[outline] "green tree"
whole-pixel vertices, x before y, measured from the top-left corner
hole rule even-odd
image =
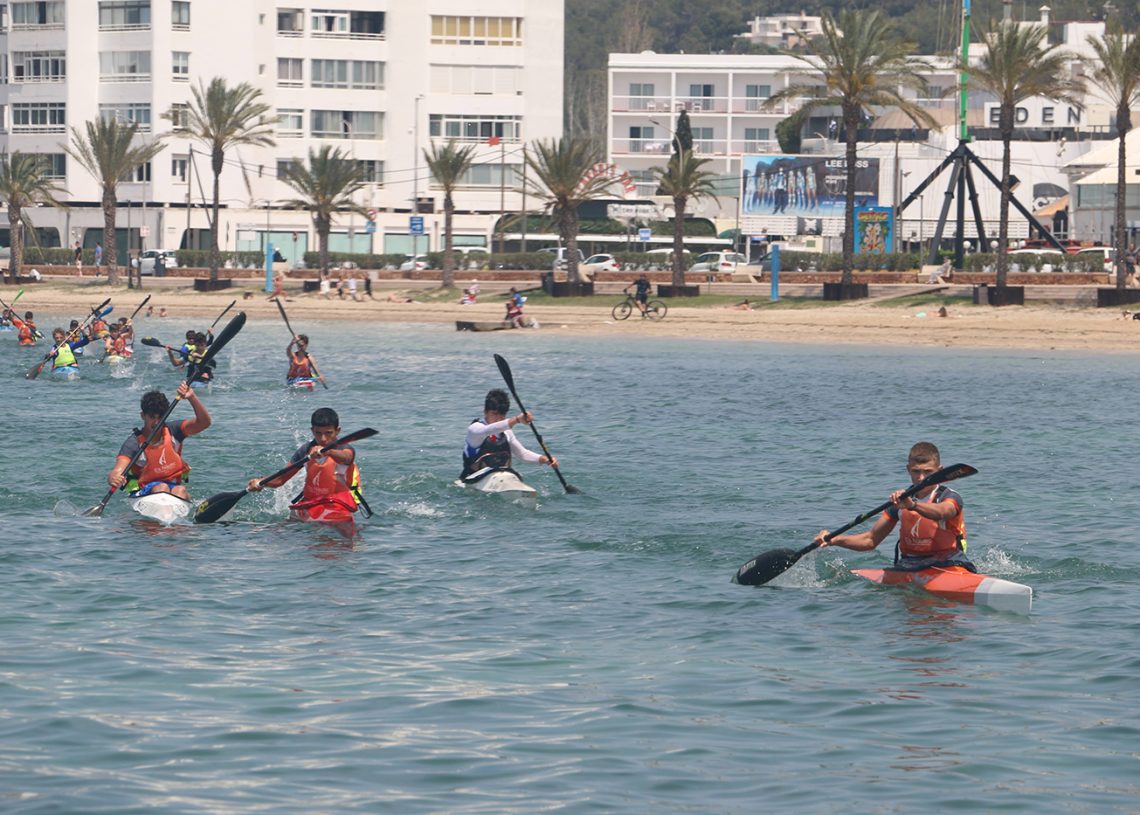
[[[453,227],[454,205],[453,194],[461,179],[471,166],[476,145],[458,147],[453,139],[441,146],[432,143],[430,151],[424,150],[425,159],[429,170],[435,181],[444,190],[444,254],[442,279],[441,284],[443,288],[453,288],[455,265],[453,242]]]
[[[673,155],[666,167],[655,167],[651,169],[663,194],[672,197],[675,212],[674,223],[672,284],[676,287],[684,286],[683,246],[685,213],[689,201],[699,201],[706,198],[716,198],[715,175],[702,169],[711,159],[696,158],[691,150],[687,150],[679,156]]]
[[[104,222],[103,237],[104,256],[110,285],[118,285],[116,226],[118,185],[138,167],[152,160],[164,148],[161,143],[138,144],[134,141],[138,131],[137,123],[122,123],[115,117],[100,117],[86,122],[82,131],[75,127],[71,127],[72,145],[62,145],[63,149],[94,177],[101,187],[101,204]]]
[[[261,92],[245,81],[231,88],[223,77],[215,77],[207,85],[200,81],[192,90],[192,102],[184,109],[172,108],[162,116],[174,123],[173,135],[192,139],[204,145],[210,157],[213,176],[213,198],[209,225],[211,234],[210,261],[210,280],[217,280],[219,263],[218,224],[220,201],[220,177],[223,170],[226,150],[242,146],[271,146],[275,143],[272,137],[272,124],[264,118],[271,110],[270,105],[260,101]]]
[[[568,280],[573,283],[579,282],[577,237],[579,224],[577,209],[581,203],[601,197],[613,180],[604,174],[592,174],[590,170],[603,161],[604,155],[594,141],[583,138],[562,138],[535,141],[528,152],[526,161],[533,174],[527,178],[526,193],[544,202],[544,208],[551,212],[557,223],[562,241],[566,251]]]
[[[1091,81],[1102,91],[1115,110],[1115,126],[1118,142],[1117,192],[1115,206],[1115,243],[1116,287],[1123,290],[1126,280],[1125,253],[1128,248],[1125,219],[1126,197],[1123,191],[1127,190],[1126,162],[1127,156],[1126,137],[1132,128],[1131,108],[1140,102],[1140,37],[1126,34],[1118,27],[1106,34],[1103,39],[1089,36],[1087,41],[1096,54],[1098,63],[1090,76]]]
[[[310,148],[307,163],[293,162],[284,170],[281,179],[300,196],[285,202],[286,207],[309,210],[318,238],[320,271],[322,276],[328,273],[329,267],[328,243],[332,222],[338,211],[353,211],[366,215],[368,211],[354,201],[353,197],[364,185],[359,164],[342,153],[340,149],[324,145],[317,152]]]
[[[690,118],[687,111],[682,110],[678,116],[674,136],[672,143],[672,151],[674,156],[678,155],[681,151],[691,152],[693,148],[693,136],[691,126]]]
[[[1083,82],[1068,77],[1068,63],[1072,55],[1047,41],[1048,27],[1042,24],[1031,25],[1009,21],[996,21],[989,24],[981,34],[986,51],[977,63],[964,68],[969,71],[969,83],[995,96],[999,106],[999,133],[1003,144],[996,286],[1000,289],[1006,286],[1009,263],[1008,253],[1011,159],[1011,145],[1015,124],[1015,110],[1022,101],[1039,96],[1081,107],[1084,93]]]
[[[877,10],[844,10],[837,20],[828,11],[822,15],[822,34],[809,42],[805,50],[788,53],[805,64],[794,70],[791,84],[768,99],[764,106],[770,110],[789,99],[802,100],[803,108],[810,111],[823,107],[838,107],[841,112],[846,148],[846,185],[842,283],[850,285],[853,279],[854,219],[858,137],[858,128],[863,114],[877,108],[896,108],[916,123],[933,125],[933,119],[924,109],[903,95],[903,89],[922,90],[928,85],[922,72],[930,70],[930,64],[913,56],[914,46],[897,36],[890,21]]]
[[[46,168],[41,157],[19,152],[0,155],[0,199],[6,204],[10,228],[10,257],[9,272],[12,282],[16,281],[23,258],[24,246],[23,232],[28,231],[35,235],[35,228],[25,214],[25,210],[43,204],[64,208],[66,206],[55,196],[67,192],[56,186],[46,173]]]

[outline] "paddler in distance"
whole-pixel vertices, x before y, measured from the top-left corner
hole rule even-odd
[[[184,483],[190,469],[182,457],[182,447],[186,438],[200,433],[211,425],[211,418],[206,408],[185,381],[178,386],[177,395],[188,402],[195,413],[192,419],[166,422],[165,426],[154,432],[170,406],[168,399],[161,391],[149,391],[142,396],[140,405],[143,424],[142,429],[135,429],[121,447],[114,466],[107,476],[108,485],[117,488],[125,486],[133,498],[156,493],[169,493],[189,501],[188,491]],[[128,476],[124,471],[137,451],[151,436],[153,431],[153,436],[143,455]]]
[[[29,347],[36,345],[37,338],[41,336],[35,325],[33,312],[26,311],[23,319],[18,318],[13,312],[9,311],[11,323],[14,325],[18,332],[17,341],[20,346]]]
[[[961,566],[972,572],[977,570],[966,556],[966,534],[962,499],[959,493],[943,484],[930,486],[914,495],[904,498],[902,489],[889,495],[892,506],[885,510],[869,530],[861,533],[837,536],[825,542],[829,530],[822,530],[813,541],[821,547],[838,546],[856,551],[869,551],[877,547],[901,520],[900,534],[896,549],[894,568],[909,571],[938,566]],[[941,469],[938,447],[928,441],[914,444],[908,455],[907,470],[913,485]]]
[[[292,503],[291,508],[302,510],[325,505],[355,513],[362,501],[359,469],[356,465],[356,451],[350,444],[321,453],[321,448],[334,442],[340,434],[339,417],[335,410],[326,407],[315,410],[311,415],[312,439],[296,450],[290,460],[291,465],[305,464],[305,486],[300,496]],[[262,483],[263,478],[252,478],[246,488],[254,493],[266,487],[276,489],[288,482],[293,474],[288,474]]]
[[[81,349],[90,342],[90,338],[81,334],[74,340],[68,340],[69,333],[58,327],[52,330],[52,337],[55,347],[49,354],[52,359],[52,369],[78,366],[77,353],[81,353]]]
[[[529,450],[519,441],[510,428],[519,423],[530,424],[533,418],[531,412],[527,411],[507,418],[510,402],[507,393],[501,389],[492,389],[485,397],[483,418],[473,420],[467,429],[463,454],[463,469],[459,478],[465,478],[476,471],[488,467],[498,468],[511,466],[512,454],[529,463],[537,463],[557,467],[557,457],[548,457]]]
[[[287,373],[287,383],[292,384],[299,381],[317,379],[324,382],[324,377],[317,371],[315,363],[308,351],[309,339],[307,335],[297,334],[291,341],[287,347],[287,356],[289,360],[289,367]]]

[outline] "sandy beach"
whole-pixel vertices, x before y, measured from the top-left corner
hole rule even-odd
[[[937,346],[1032,349],[1045,351],[1092,350],[1115,353],[1140,353],[1140,321],[1122,318],[1121,310],[1042,305],[1000,308],[970,305],[951,306],[948,318],[937,317],[937,309],[882,300],[841,303],[801,302],[794,307],[770,305],[766,298],[752,297],[761,307],[748,312],[726,308],[671,305],[667,317],[659,323],[635,318],[616,323],[609,312],[621,295],[599,294],[596,306],[528,303],[526,313],[539,322],[541,331],[602,336],[617,336],[889,346]],[[147,293],[156,312],[147,322],[157,322],[160,306],[173,318],[191,316],[214,317],[234,299],[250,317],[278,318],[277,306],[250,280],[241,288],[202,294],[184,287],[148,280],[142,292],[88,282],[46,282],[26,287],[16,309],[80,317],[90,307],[111,296],[118,315],[128,314]],[[409,281],[407,288],[377,290],[375,300],[323,300],[312,294],[292,294],[286,305],[293,324],[302,325],[309,319],[375,320],[393,322],[452,324],[456,321],[500,321],[505,310],[497,289],[484,291],[477,305],[461,306],[456,302],[387,302],[390,291],[416,299],[433,296],[421,283]],[[10,286],[0,289],[2,298],[9,303],[19,289]]]

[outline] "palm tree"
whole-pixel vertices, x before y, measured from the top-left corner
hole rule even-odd
[[[138,167],[152,160],[163,148],[162,143],[133,144],[138,128],[137,123],[123,124],[116,117],[98,118],[85,122],[85,134],[75,127],[71,128],[73,146],[63,145],[63,150],[73,158],[97,180],[101,187],[101,202],[104,219],[103,242],[108,270],[108,279],[111,285],[118,284],[116,226],[117,202],[117,185]]]
[[[578,137],[535,141],[526,158],[527,166],[532,170],[534,177],[528,176],[526,194],[542,200],[545,208],[555,217],[566,252],[568,279],[570,283],[579,283],[578,268],[579,254],[577,245],[578,223],[577,209],[580,204],[601,197],[614,180],[603,174],[592,174],[590,170],[603,161],[603,153],[593,140]]]
[[[444,145],[438,148],[433,142],[430,152],[424,149],[424,154],[428,168],[436,182],[444,191],[444,212],[445,216],[444,231],[445,244],[442,280],[441,284],[443,288],[452,288],[454,284],[454,272],[455,268],[452,230],[454,211],[453,193],[462,177],[469,169],[473,161],[474,145],[458,148],[454,140],[450,140]]]
[[[990,24],[981,35],[987,50],[976,64],[962,67],[969,72],[969,82],[995,96],[999,106],[999,131],[1003,145],[996,287],[1005,288],[1009,264],[1008,245],[1011,161],[1011,145],[1015,122],[1015,109],[1024,100],[1040,96],[1081,108],[1084,91],[1083,82],[1069,77],[1067,64],[1073,55],[1047,43],[1047,25],[1018,23],[1011,21],[997,21]]]
[[[285,202],[287,206],[310,211],[318,237],[321,276],[328,273],[328,241],[333,218],[338,211],[349,210],[364,214],[368,211],[353,201],[353,195],[363,187],[364,183],[359,164],[342,154],[341,149],[324,145],[316,153],[310,148],[307,165],[297,162],[289,164],[281,179],[301,196]]]
[[[46,168],[41,157],[24,153],[15,152],[0,156],[0,199],[6,204],[10,227],[10,257],[9,272],[12,282],[16,282],[23,256],[24,243],[23,234],[25,229],[34,233],[34,227],[25,215],[25,210],[40,204],[47,204],[61,208],[67,206],[55,197],[66,191],[56,185],[46,174]]]
[[[672,278],[675,294],[684,284],[683,245],[685,212],[689,200],[696,202],[709,197],[716,199],[715,174],[707,172],[702,169],[711,160],[703,158],[696,158],[691,150],[685,150],[679,154],[674,154],[666,167],[652,167],[651,171],[655,177],[661,194],[672,197],[674,205],[673,273]]]
[[[213,199],[209,226],[211,231],[210,276],[211,281],[217,280],[219,263],[218,224],[220,201],[220,176],[223,170],[226,150],[244,145],[273,146],[272,125],[263,118],[271,111],[271,106],[259,101],[262,92],[245,81],[231,88],[223,77],[214,77],[207,86],[200,81],[192,90],[193,101],[184,109],[172,108],[162,116],[174,123],[173,135],[187,137],[203,144],[210,155],[213,178]]]
[[[838,20],[825,10],[822,19],[822,34],[807,43],[806,52],[788,52],[804,63],[804,67],[794,70],[791,84],[768,99],[764,106],[771,110],[786,99],[802,100],[803,107],[809,111],[822,107],[840,107],[846,143],[846,189],[842,284],[851,285],[853,278],[855,192],[856,187],[858,128],[864,112],[876,108],[895,107],[917,124],[931,126],[935,123],[929,113],[903,94],[903,90],[922,90],[928,85],[923,73],[932,66],[913,55],[914,46],[899,37],[889,19],[876,10],[844,10]]]
[[[1127,190],[1126,165],[1126,137],[1132,128],[1131,108],[1140,102],[1140,36],[1125,34],[1118,28],[1107,33],[1103,38],[1090,36],[1086,40],[1097,56],[1097,64],[1091,75],[1091,81],[1102,91],[1115,109],[1115,124],[1118,143],[1117,189],[1115,212],[1115,243],[1116,287],[1123,290],[1126,280],[1125,253],[1128,247],[1125,221],[1126,197],[1121,191]]]

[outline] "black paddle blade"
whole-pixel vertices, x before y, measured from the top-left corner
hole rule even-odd
[[[788,548],[783,548],[762,553],[740,567],[732,581],[738,584],[754,586],[766,583],[786,571],[798,561],[799,553],[795,550]]]
[[[162,348],[166,346],[163,343],[154,337],[147,336],[141,338],[140,342],[145,345],[155,347]]]
[[[218,354],[233,337],[237,335],[245,324],[247,317],[245,312],[239,312],[235,317],[231,319],[215,338],[213,342],[208,348],[206,352],[198,363],[198,367],[202,368]]]
[[[82,516],[87,517],[101,517],[105,508],[106,504],[102,503],[91,507],[81,513]]]
[[[977,469],[969,465],[962,463],[958,463],[942,469],[938,471],[922,481],[917,487],[916,492],[926,487],[977,474]]]
[[[213,523],[219,520],[228,512],[247,494],[247,490],[219,493],[199,503],[194,516],[194,523],[199,524]]]
[[[581,490],[575,486],[568,483],[564,485],[565,493],[570,494],[581,494]]]
[[[517,399],[513,377],[510,367],[506,360],[500,355],[496,353],[494,356],[495,361],[505,382],[512,393]]]

